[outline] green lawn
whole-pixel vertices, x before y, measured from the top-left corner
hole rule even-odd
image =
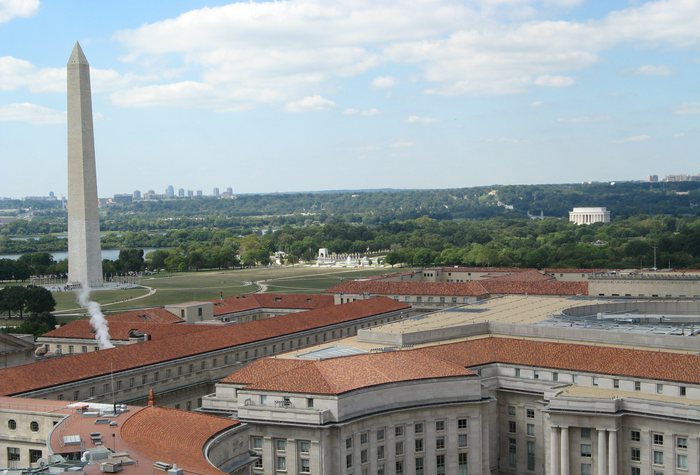
[[[339,283],[343,280],[392,271],[388,268],[351,270],[309,267],[273,267],[267,268],[179,273],[164,273],[142,279],[140,283],[144,288],[124,290],[96,291],[92,293],[93,299],[102,305],[105,313],[132,308],[161,306],[167,304],[210,299],[253,292],[258,289],[257,281],[267,286],[267,292],[300,293],[317,293]],[[57,303],[57,311],[73,309],[77,307],[73,293],[53,293]],[[123,300],[140,296],[145,297],[127,301]],[[156,290],[152,295],[148,295],[152,290]]]

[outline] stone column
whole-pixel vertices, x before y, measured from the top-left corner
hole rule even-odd
[[[550,435],[550,475],[560,475],[560,447],[559,428],[552,425]]]
[[[561,438],[560,442],[561,450],[560,458],[561,475],[569,475],[569,427],[561,427]]]
[[[617,475],[618,471],[617,448],[617,429],[610,429],[608,439],[608,475]]]
[[[607,447],[606,434],[605,429],[597,429],[598,437],[598,451],[597,455],[598,459],[598,471],[597,475],[605,475],[607,472]]]

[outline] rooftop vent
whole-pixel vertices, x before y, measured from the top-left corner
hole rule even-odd
[[[165,462],[159,461],[157,461],[153,463],[153,467],[154,469],[166,472],[172,468],[172,465]]]

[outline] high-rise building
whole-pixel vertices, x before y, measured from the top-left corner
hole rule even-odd
[[[187,190],[187,196],[191,198],[192,197],[194,196],[194,192],[191,190]]]
[[[219,197],[220,193],[219,192],[219,188],[214,186],[212,195],[215,197]]]
[[[185,196],[185,190],[183,188],[179,188],[178,191],[178,197],[182,197],[181,198]]]
[[[202,197],[203,195],[203,191],[201,190],[197,190],[196,192],[196,196],[198,197]]]
[[[174,194],[174,189],[173,185],[168,185],[168,187],[166,189],[166,195],[169,199],[170,198],[174,197],[175,193]]]
[[[79,44],[77,42],[67,63],[67,100],[68,188],[68,282],[79,283],[85,287],[99,287],[103,284],[98,205],[92,108],[89,64]]]
[[[140,200],[142,196],[141,195],[141,191],[139,190],[135,190],[133,193],[133,199],[136,200]]]

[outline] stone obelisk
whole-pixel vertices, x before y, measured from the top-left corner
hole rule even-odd
[[[84,287],[99,287],[103,284],[96,173],[92,107],[89,64],[79,44],[77,42],[67,63],[67,116],[68,132],[67,136],[68,164],[68,283],[80,283]]]

